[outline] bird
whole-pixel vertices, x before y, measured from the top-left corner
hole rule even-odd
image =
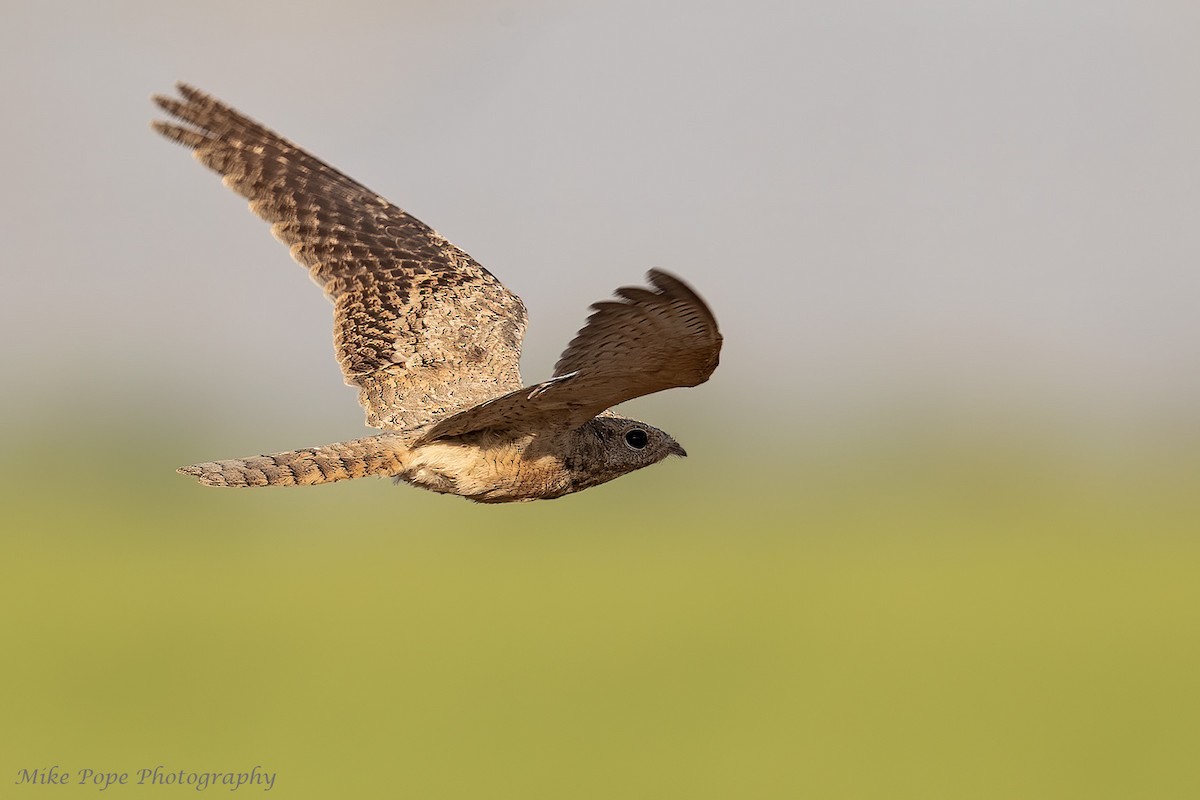
[[[615,412],[612,407],[645,394],[704,383],[717,367],[723,339],[711,309],[682,279],[657,268],[647,272],[648,285],[617,288],[614,299],[594,303],[586,322],[561,355],[549,380],[523,385],[518,365],[528,316],[523,302],[478,262],[421,221],[333,167],[216,98],[185,83],[177,83],[177,96],[155,95],[151,98],[170,118],[152,122],[154,131],[191,151],[196,160],[221,175],[223,184],[244,198],[333,304],[334,351],[347,384],[356,388],[373,436],[286,452],[193,464],[177,470],[209,486],[311,485],[370,476],[386,476],[425,489],[485,503],[554,499],[592,487],[687,452],[665,431]]]

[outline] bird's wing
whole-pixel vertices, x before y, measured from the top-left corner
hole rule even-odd
[[[619,300],[594,303],[591,316],[563,353],[550,380],[536,386],[523,388],[436,422],[419,438],[420,443],[486,430],[534,431],[559,426],[576,427],[619,402],[674,387],[695,386],[707,380],[718,364],[722,340],[715,318],[703,300],[680,279],[659,270],[651,270],[647,277],[653,288],[627,287],[616,290]]]
[[[195,158],[223,176],[223,184],[249,200],[250,210],[272,224],[272,231],[333,302],[335,352],[348,384],[358,386],[368,425],[386,429],[410,429],[482,402],[520,386],[519,358],[527,317],[523,303],[483,267],[428,226],[354,180],[228,106],[186,84],[177,85],[181,99],[156,95],[155,102],[183,124],[155,121],[154,128],[164,136],[191,149]]]

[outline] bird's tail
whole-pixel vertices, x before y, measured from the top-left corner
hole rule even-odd
[[[404,470],[403,457],[409,450],[395,433],[376,436],[318,447],[244,458],[202,463],[180,467],[177,472],[197,478],[201,483],[212,486],[235,487],[310,485],[375,475],[395,475]]]

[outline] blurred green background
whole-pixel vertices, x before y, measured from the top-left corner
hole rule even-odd
[[[0,797],[96,791],[11,785],[20,769],[275,771],[275,795],[292,798],[1200,798],[1200,238],[1200,13],[1190,4],[1055,1],[1039,3],[440,0],[170,4],[127,2],[8,4],[0,30],[7,159],[0,201],[5,291],[0,293],[0,493]],[[178,149],[151,136],[149,96],[180,78],[216,93],[417,214],[492,269],[531,309],[524,374],[539,381],[594,302],[658,265],[684,276],[711,302],[727,339],[720,369],[706,386],[638,400],[623,409],[675,435],[691,454],[559,501],[486,508],[378,480],[247,492],[205,489],[173,473],[177,465],[362,436],[361,415],[331,356],[328,304],[243,205]],[[109,788],[115,796],[194,792],[193,787]]]
[[[66,768],[245,770],[258,763],[275,772],[281,796],[560,797],[1190,797],[1199,790],[1200,650],[1200,507],[1194,458],[1074,461],[1039,448],[984,442],[829,451],[720,437],[688,444],[694,455],[559,502],[487,508],[373,480],[316,488],[237,493],[202,489],[170,473],[186,443],[171,449],[130,427],[71,442],[77,474],[63,476],[60,451],[31,440],[6,454],[3,479],[9,493],[0,596],[5,720],[0,745],[7,770],[56,763]]]

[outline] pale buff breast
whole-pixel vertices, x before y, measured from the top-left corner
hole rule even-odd
[[[569,474],[558,455],[544,453],[532,457],[520,443],[509,440],[489,446],[439,441],[417,448],[405,460],[405,469],[397,476],[406,481],[437,492],[460,495],[482,502],[500,502],[557,497],[569,492],[571,484]]]

